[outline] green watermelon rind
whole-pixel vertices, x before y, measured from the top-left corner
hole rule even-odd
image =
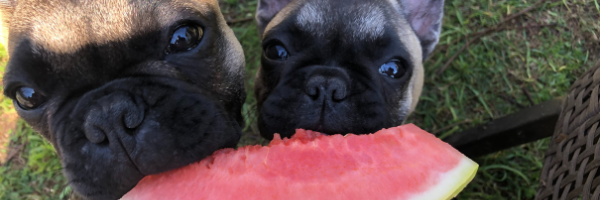
[[[453,194],[448,197],[447,200],[449,200],[455,197],[473,180],[476,175],[478,168],[478,164],[467,158],[472,164],[471,167],[464,169],[465,175],[469,175],[468,176],[464,176],[465,178],[460,185],[457,185],[456,189],[455,189]]]
[[[460,161],[455,168],[447,172],[440,177],[441,182],[432,187],[426,191],[419,194],[410,198],[410,200],[450,200],[455,197],[472,181],[476,174],[479,165],[467,157],[463,157]]]

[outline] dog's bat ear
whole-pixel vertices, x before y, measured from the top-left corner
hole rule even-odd
[[[420,41],[423,51],[423,59],[426,59],[433,50],[436,44],[438,43],[442,24],[444,0],[399,0],[404,9],[405,15],[409,23],[415,32]]]
[[[17,2],[17,0],[0,0],[0,42],[4,47],[7,51],[8,49],[8,38],[10,19],[12,17],[13,9],[15,6]]]
[[[275,17],[277,13],[281,10],[293,0],[259,0],[258,3],[256,15],[256,20],[258,25],[259,33],[261,36],[263,34],[264,30],[269,22]]]

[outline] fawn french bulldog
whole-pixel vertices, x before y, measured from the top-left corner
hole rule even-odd
[[[0,0],[3,32],[9,34],[5,41],[10,57],[3,80],[4,94],[12,99],[19,115],[38,132],[53,144],[61,160],[65,175],[76,192],[89,199],[118,199],[132,188],[146,175],[158,173],[180,167],[199,160],[224,147],[235,147],[241,135],[241,109],[245,96],[243,83],[245,62],[241,46],[221,15],[217,0],[121,0],[99,1],[71,0]]]

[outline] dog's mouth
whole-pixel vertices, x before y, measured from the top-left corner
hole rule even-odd
[[[326,133],[323,133],[323,129],[324,131],[323,126],[322,124],[319,124],[316,129],[315,131],[320,132],[324,134]]]
[[[323,98],[321,102],[321,103],[318,115],[318,120],[313,123],[315,124],[307,126],[308,129],[328,135],[340,134],[344,134],[340,131],[336,130],[337,127],[333,127],[333,123],[328,120],[332,120],[326,118],[330,118],[333,116],[337,118],[339,118],[342,116],[335,116],[336,112],[334,107],[331,105],[332,103]]]
[[[340,134],[344,135],[347,134],[342,131],[344,130],[339,130],[341,127],[339,125],[335,126],[331,125],[335,122],[326,121],[325,112],[326,111],[322,110],[318,121],[311,125],[309,125],[299,126],[307,130],[310,130],[321,133],[325,135],[331,135]]]
[[[339,134],[344,135],[348,134],[341,131],[332,130],[327,128],[321,124],[319,124],[315,127],[317,128],[306,128],[306,130],[310,130],[313,131],[318,132],[324,135],[334,135]]]
[[[322,134],[323,135],[334,135],[339,133],[328,133],[323,130],[326,130],[322,127],[324,126],[320,124],[316,127],[318,128],[314,131],[317,132],[318,132]]]

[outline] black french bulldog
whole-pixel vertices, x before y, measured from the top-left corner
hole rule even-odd
[[[63,164],[64,172],[75,191],[87,199],[118,199],[132,188],[146,175],[163,172],[195,162],[222,148],[235,147],[241,135],[241,109],[245,96],[243,81],[245,64],[242,49],[223,17],[216,0],[160,0],[156,1],[132,0],[90,1],[70,0],[0,0],[2,24],[10,57],[3,80],[4,94],[13,100],[16,110],[23,119],[54,145]]]
[[[271,140],[275,132],[287,137],[291,136],[298,127],[328,134],[349,133],[361,134],[372,133],[384,128],[400,125],[415,108],[422,90],[424,71],[422,63],[439,41],[444,0],[260,0],[256,16],[263,42],[262,65],[257,75],[255,91],[259,113],[259,126],[262,136]]]

